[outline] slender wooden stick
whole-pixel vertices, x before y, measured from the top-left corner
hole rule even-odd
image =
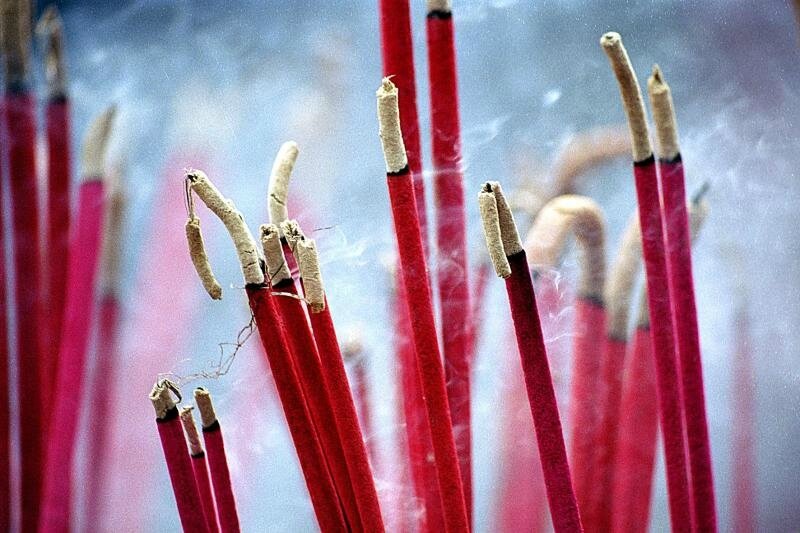
[[[276,307],[286,328],[286,337],[312,418],[347,520],[351,527],[358,530],[363,528],[355,491],[355,484],[349,472],[345,452],[346,444],[336,422],[334,406],[335,402],[325,378],[320,354],[309,323],[306,307],[298,296],[300,293],[294,279],[290,276],[282,279],[273,276],[270,280],[274,293]],[[295,248],[301,232],[295,220],[283,223],[283,233],[291,248]],[[266,232],[277,236],[273,226],[261,226],[262,242]],[[271,256],[267,255],[268,272],[273,272],[275,268]],[[274,247],[279,251],[278,243],[276,238]],[[282,255],[278,264],[284,264]]]
[[[220,529],[221,533],[238,533],[240,529],[237,509],[228,467],[221,427],[214,410],[210,394],[205,388],[197,388],[194,392],[194,398],[201,416],[203,437],[207,452],[207,456],[214,493],[214,497],[217,507]]]
[[[663,206],[670,296],[672,307],[674,330],[680,362],[685,423],[686,427],[695,523],[696,531],[716,531],[717,525],[711,452],[706,412],[700,343],[692,268],[689,218],[686,206],[684,171],[678,141],[677,127],[670,89],[664,80],[660,68],[656,65],[648,82],[648,88],[660,151],[658,165],[661,189],[661,201]]]
[[[439,487],[445,519],[445,531],[467,531],[469,526],[447,395],[443,369],[437,339],[430,288],[413,190],[413,178],[410,172],[400,129],[397,87],[385,77],[377,93],[380,133],[386,165],[387,179],[404,285],[406,293],[419,372],[419,378],[431,431]]]
[[[468,518],[472,523],[472,504],[471,425],[470,400],[471,378],[469,350],[471,318],[470,289],[468,279],[469,265],[467,257],[466,220],[462,164],[456,59],[453,18],[449,1],[429,1],[426,21],[431,112],[432,151],[434,168],[434,189],[436,201],[437,271],[438,294],[440,299],[442,344],[447,383],[448,398],[455,435]]]
[[[89,390],[101,390],[107,383],[116,380],[120,365],[118,345],[121,313],[120,293],[121,281],[121,267],[123,243],[123,228],[126,198],[122,188],[122,169],[118,167],[110,173],[107,186],[109,190],[104,228],[99,286],[98,323],[96,334],[95,362]],[[89,433],[93,436],[88,441],[87,456],[93,458],[88,466],[86,494],[106,494],[110,486],[108,472],[110,463],[112,434],[111,413],[112,403],[97,395],[93,395],[92,414]],[[102,524],[102,498],[88,498],[85,518],[89,524]]]
[[[656,360],[659,408],[667,469],[667,479],[671,524],[674,531],[691,531],[693,522],[692,501],[688,482],[685,443],[685,430],[681,396],[678,361],[675,348],[668,283],[666,253],[664,247],[662,212],[659,198],[657,171],[650,143],[641,92],[628,56],[618,33],[609,32],[601,37],[601,45],[608,57],[618,82],[631,133],[635,183],[643,238],[643,252],[645,265],[653,351]]]
[[[106,195],[105,186],[105,153],[115,111],[112,107],[99,116],[89,128],[84,141],[82,161],[83,181],[80,186],[77,218],[68,266],[67,301],[61,345],[59,349],[56,388],[51,416],[58,421],[48,432],[44,484],[40,528],[46,531],[68,530],[70,522],[73,456],[80,419],[80,408],[93,312],[97,273],[101,252]]]
[[[505,279],[507,291],[531,409],[554,530],[558,532],[574,532],[583,530],[571,478],[561,424],[553,386],[526,253],[519,238],[512,215],[497,181],[484,184],[479,196],[479,204],[487,246],[498,276]]]
[[[15,276],[16,353],[18,364],[18,404],[24,407],[24,416],[20,417],[19,439],[20,447],[22,530],[33,531],[37,528],[43,476],[45,404],[46,390],[51,384],[44,381],[42,349],[42,298],[41,257],[36,156],[36,120],[35,97],[30,88],[29,70],[31,26],[31,6],[28,0],[10,0],[0,3],[0,41],[4,71],[5,90],[3,99],[4,127],[3,149],[10,187],[13,239],[12,245]]]
[[[362,523],[365,530],[379,532],[384,530],[383,520],[365,444],[359,425],[358,418],[349,385],[333,321],[322,284],[319,261],[314,240],[303,240],[298,243],[296,250],[306,300],[309,305],[311,323],[320,354],[321,362],[326,370],[324,377],[327,387],[331,394],[334,418],[340,436]]]
[[[604,371],[602,358],[597,356],[597,349],[602,343],[606,315],[603,291],[605,280],[605,222],[601,208],[589,198],[573,195],[564,195],[551,200],[541,209],[525,242],[526,253],[536,269],[545,271],[556,267],[568,235],[573,231],[582,250],[581,267],[575,311],[572,383],[570,397],[570,420],[573,428],[570,452],[570,463],[576,495],[584,527],[589,531],[594,530],[597,521],[593,502],[598,498],[593,480],[597,466],[598,449],[597,445],[601,423],[599,406],[604,393],[604,381],[598,378]]]
[[[202,505],[202,510],[208,532],[213,533],[220,531],[218,524],[216,506],[212,490],[209,469],[206,459],[206,455],[201,443],[199,435],[192,414],[193,406],[184,406],[179,412],[182,425],[189,447],[189,454],[195,481]]]
[[[63,258],[58,261],[47,262],[47,274],[44,279],[48,296],[47,303],[49,321],[48,328],[51,334],[43,348],[51,347],[53,353],[42,361],[42,370],[49,385],[44,392],[51,397],[55,387],[58,357],[55,352],[60,344],[66,301],[67,259],[69,253],[71,160],[70,121],[71,105],[67,90],[63,26],[56,6],[48,6],[36,28],[44,43],[45,71],[47,83],[47,103],[45,111],[45,125],[47,148],[47,202],[45,212],[48,251],[52,256]],[[45,399],[45,406],[52,406],[54,400],[50,397]]]
[[[202,533],[207,531],[200,495],[198,491],[179,416],[178,408],[171,396],[171,392],[176,394],[180,402],[180,395],[176,386],[168,381],[161,381],[155,385],[150,394],[150,399],[156,412],[156,422],[177,506],[181,524],[184,531]]]
[[[392,78],[403,97],[399,102],[401,129],[408,159],[408,164],[414,180],[415,199],[423,244],[427,256],[428,239],[426,202],[422,168],[422,155],[417,105],[415,73],[410,8],[408,0],[379,0],[382,62],[383,60],[383,76]]]

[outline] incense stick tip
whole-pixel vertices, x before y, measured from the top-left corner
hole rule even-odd
[[[178,387],[171,381],[164,379],[157,382],[153,387],[149,395],[151,401],[155,410],[157,419],[162,419],[166,417],[169,411],[176,407],[176,401],[172,398],[173,393],[177,398],[178,403],[182,399]]]
[[[478,196],[479,208],[485,240],[493,266],[497,275],[502,278],[508,278],[511,274],[511,268],[503,244],[502,232],[499,217],[497,200],[494,193],[492,182],[487,182],[482,186]]]
[[[621,46],[622,42],[621,34],[613,31],[609,31],[602,35],[600,41],[601,45],[605,48],[612,48],[616,47]]]
[[[85,181],[95,180],[104,178],[106,169],[106,155],[108,143],[110,138],[116,112],[116,105],[111,105],[102,112],[90,125],[83,139],[82,162],[82,179]]]
[[[379,133],[383,150],[387,173],[399,173],[407,168],[408,162],[400,124],[398,97],[398,89],[389,77],[384,77],[377,93],[377,104],[379,127]]]
[[[199,219],[191,213],[185,225],[185,229],[189,250],[190,258],[201,282],[206,291],[212,299],[217,300],[222,299],[222,288],[215,277],[208,258],[205,247]]]
[[[44,11],[36,27],[36,33],[41,41],[44,52],[44,63],[49,99],[54,100],[66,98],[66,72],[64,48],[63,23],[56,5],[50,5]]]
[[[303,283],[305,298],[311,312],[316,313],[322,312],[326,307],[324,288],[319,261],[319,257],[314,239],[304,239],[297,243],[297,254],[300,273]]]
[[[288,201],[289,185],[292,173],[299,153],[299,149],[297,143],[293,141],[288,141],[282,144],[276,156],[270,174],[268,189],[268,199],[270,219],[272,223],[279,224],[288,218]]]
[[[262,250],[266,260],[268,281],[273,285],[287,279],[291,279],[291,273],[286,262],[280,237],[280,230],[276,224],[264,224],[260,226],[260,238],[262,246]]]
[[[427,10],[429,14],[437,13],[440,14],[450,14],[452,11],[452,0],[427,0]]]
[[[218,421],[214,409],[210,392],[203,387],[197,387],[194,391],[194,398],[201,416],[201,421],[203,428],[208,428]]]
[[[289,246],[293,253],[296,253],[296,247],[298,242],[306,238],[297,220],[291,219],[292,220],[287,220],[281,223],[280,228]]]
[[[194,407],[190,405],[180,407],[179,413],[184,432],[189,445],[190,456],[198,456],[204,452],[197,429],[192,412]]]

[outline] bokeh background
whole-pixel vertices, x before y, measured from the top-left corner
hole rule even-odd
[[[57,1],[65,21],[76,147],[90,119],[111,102],[120,106],[111,159],[122,168],[128,203],[124,240],[123,321],[117,369],[98,393],[113,405],[114,438],[106,487],[98,494],[86,494],[78,483],[80,509],[92,498],[103,502],[104,522],[90,524],[77,512],[76,527],[118,531],[177,530],[179,525],[147,393],[160,372],[183,377],[209,370],[249,320],[241,275],[228,237],[210,214],[201,213],[215,271],[226,292],[221,303],[208,299],[193,272],[184,244],[183,168],[203,167],[242,211],[253,229],[267,220],[266,187],[271,162],[283,140],[297,140],[301,150],[290,190],[290,211],[319,242],[330,304],[341,335],[360,338],[368,371],[373,422],[368,438],[384,509],[391,528],[399,506],[395,370],[392,348],[390,264],[394,246],[373,97],[381,77],[377,1],[239,1],[235,2],[142,0],[101,2]],[[755,423],[757,525],[762,531],[791,531],[800,525],[798,446],[800,439],[800,293],[798,207],[800,40],[792,4],[780,1],[730,0],[577,1],[454,0],[472,263],[486,261],[474,198],[482,180],[500,180],[513,195],[547,179],[551,162],[574,135],[593,127],[624,123],[617,88],[597,40],[608,29],[621,32],[642,82],[655,61],[663,68],[675,96],[690,192],[708,180],[711,212],[694,254],[708,408],[721,531],[730,529],[734,464],[731,452],[736,428]],[[227,375],[184,383],[187,390],[202,383],[213,392],[222,422],[244,531],[305,531],[317,527],[269,373],[255,335],[239,349]],[[504,443],[500,426],[504,406],[520,405],[510,395],[508,372],[519,371],[515,353],[507,348],[508,314],[501,281],[491,278],[482,315],[481,344],[475,363],[473,410],[476,531],[493,531]],[[624,158],[583,175],[577,190],[600,201],[608,222],[609,262],[635,203],[629,163]],[[551,321],[548,341],[563,360],[555,377],[560,397],[568,391],[572,285],[577,271],[574,249],[559,270],[564,286],[563,309]],[[412,0],[417,76],[426,168],[430,165],[423,1]],[[741,333],[754,362],[754,411],[735,409],[742,386],[734,386],[734,348]],[[663,463],[657,466],[651,529],[668,529]],[[75,479],[95,459],[82,452]],[[748,318],[745,332],[735,318],[742,309]],[[526,231],[530,222],[520,213],[519,224]]]

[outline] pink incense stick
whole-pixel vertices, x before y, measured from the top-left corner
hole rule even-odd
[[[68,531],[70,527],[71,501],[71,478],[74,450],[80,417],[80,406],[86,357],[93,314],[95,287],[102,242],[105,202],[105,152],[115,108],[111,108],[98,117],[91,126],[84,141],[83,156],[83,181],[80,186],[77,219],[71,247],[76,252],[69,255],[67,294],[67,303],[62,341],[59,351],[59,363],[52,417],[55,422],[48,433],[42,511],[39,527],[46,531]]]

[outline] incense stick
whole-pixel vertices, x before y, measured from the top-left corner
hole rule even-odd
[[[240,529],[238,516],[224,445],[221,427],[213,407],[210,393],[202,387],[197,387],[194,392],[194,398],[201,416],[202,429],[204,442],[207,450],[207,456],[218,514],[220,529],[221,533],[237,533]]]
[[[63,25],[56,6],[49,6],[44,12],[36,30],[44,44],[44,63],[47,86],[47,103],[45,111],[45,125],[47,148],[47,200],[45,212],[47,241],[50,254],[62,260],[47,262],[47,274],[43,280],[48,296],[49,330],[51,334],[46,345],[58,349],[61,339],[66,300],[67,260],[69,252],[71,158],[70,127],[70,116],[71,106],[67,90]],[[43,372],[48,386],[45,390],[46,395],[55,388],[57,352],[42,361]],[[53,405],[52,397],[45,400],[45,406]]]
[[[202,505],[202,510],[207,530],[211,533],[219,531],[217,520],[216,506],[212,490],[208,464],[192,414],[193,406],[185,406],[179,410],[180,419],[189,447],[189,452],[195,481]]]
[[[672,304],[673,322],[680,363],[683,400],[694,507],[695,528],[699,531],[716,531],[717,526],[710,442],[709,438],[705,402],[700,344],[691,257],[691,241],[686,203],[684,172],[679,146],[676,121],[670,88],[666,83],[659,68],[655,66],[648,82],[648,88],[660,151],[658,164],[661,188],[661,199],[663,206],[670,296]]]
[[[656,360],[659,408],[666,460],[670,515],[672,530],[690,530],[692,526],[692,503],[686,471],[685,429],[682,409],[678,363],[676,356],[668,286],[666,254],[664,248],[662,216],[658,192],[658,178],[649,138],[641,92],[626,51],[618,34],[611,32],[601,37],[601,45],[608,57],[618,82],[631,133],[634,170],[639,217],[643,238],[643,252],[646,274],[653,352]]]
[[[3,102],[5,125],[4,152],[10,187],[13,239],[12,245],[15,276],[16,328],[18,371],[18,404],[25,406],[24,416],[20,417],[19,441],[20,447],[22,530],[31,531],[36,529],[41,495],[44,441],[45,402],[47,389],[51,384],[43,381],[49,377],[44,374],[42,351],[43,344],[41,306],[41,258],[36,157],[36,120],[35,99],[29,84],[31,21],[30,3],[22,0],[11,0],[0,4],[0,41],[4,71],[5,88]]]
[[[10,306],[7,293],[6,244],[6,223],[0,215],[0,382],[0,435],[11,436],[10,403],[11,399],[9,373],[10,364],[8,319]],[[16,499],[17,495],[12,493],[11,468],[11,438],[1,438],[0,443],[0,531],[11,531],[11,513],[12,497]],[[5,169],[0,164],[0,180],[5,181]],[[0,205],[2,205],[4,194],[0,186]]]
[[[386,167],[386,174],[400,259],[403,282],[410,316],[417,361],[419,369],[418,373],[431,432],[439,486],[447,531],[467,531],[469,526],[445,383],[444,375],[438,345],[429,283],[413,189],[413,178],[409,169],[400,126],[397,87],[386,77],[377,93],[380,134]]]
[[[436,264],[438,292],[441,309],[441,325],[442,347],[445,365],[449,406],[454,429],[467,513],[471,524],[472,518],[471,414],[470,410],[471,378],[469,348],[471,319],[470,288],[467,277],[469,270],[467,257],[466,224],[461,145],[454,29],[450,2],[429,1],[426,21],[431,113],[431,129],[436,207],[436,226],[437,248]]]
[[[156,412],[156,422],[178,510],[180,521],[184,531],[198,532],[202,533],[207,531],[200,495],[196,484],[181,425],[177,406],[170,393],[174,393],[180,399],[180,394],[176,386],[165,380],[155,384],[149,397]]]
[[[499,184],[495,182],[488,182],[483,186],[479,196],[479,204],[486,242],[498,276],[506,280],[506,286],[532,414],[553,526],[556,532],[574,532],[583,530],[571,478],[559,415],[526,254],[518,235],[515,223]]]
[[[599,406],[604,392],[602,379],[597,378],[603,375],[602,358],[597,356],[596,350],[602,343],[605,320],[605,306],[603,296],[605,277],[605,223],[601,208],[591,199],[574,195],[565,195],[553,199],[542,208],[525,242],[526,253],[536,269],[550,269],[556,266],[569,234],[573,231],[582,250],[581,265],[575,311],[572,385],[570,397],[570,419],[573,429],[570,450],[570,463],[576,495],[584,525],[589,531],[595,527],[596,519],[592,503],[596,498],[597,486],[592,483],[597,461],[597,442],[601,423]]]
[[[40,527],[48,531],[67,527],[70,522],[71,500],[71,477],[74,451],[80,416],[80,407],[93,310],[95,289],[102,242],[106,195],[104,181],[105,154],[115,111],[113,106],[94,120],[85,137],[82,152],[82,182],[79,187],[79,199],[74,238],[69,259],[67,279],[67,304],[64,319],[64,328],[58,353],[57,378],[51,417],[59,422],[50,428],[47,436],[46,459]]]
[[[415,71],[409,0],[380,0],[379,5],[382,61],[383,65],[383,76],[391,78],[398,88],[403,97],[399,102],[400,123],[409,166],[413,179],[415,198],[423,245],[427,257],[428,238],[426,201],[422,167],[422,155],[416,93]]]
[[[352,481],[362,525],[365,531],[384,531],[384,526],[375,486],[364,440],[360,430],[354,402],[349,386],[330,309],[325,295],[315,242],[307,239],[299,242],[297,248],[298,261],[305,296],[311,310],[310,319],[314,334],[320,353],[321,362],[326,370],[325,381],[332,398],[334,420],[340,435],[350,477]]]

